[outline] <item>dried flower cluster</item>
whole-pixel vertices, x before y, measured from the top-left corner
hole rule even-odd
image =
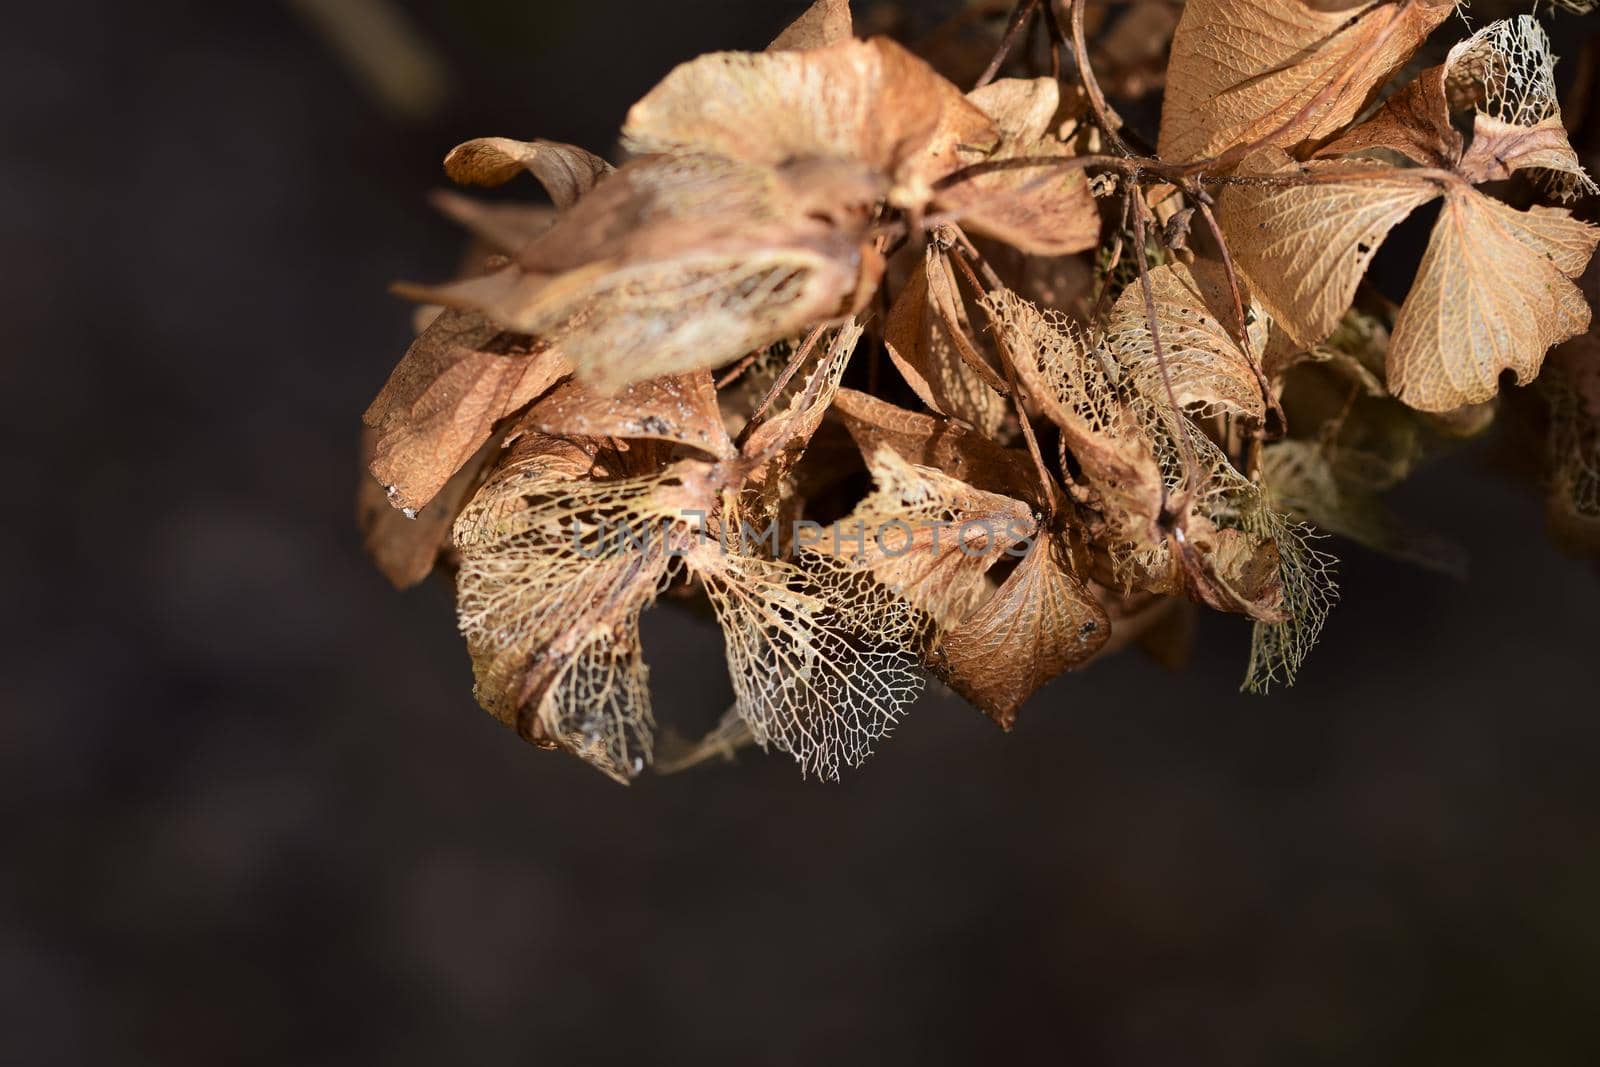
[[[1163,659],[1178,656],[1192,604],[1249,617],[1255,628],[1245,687],[1293,682],[1334,601],[1333,562],[1314,526],[1426,564],[1451,567],[1452,551],[1393,517],[1380,497],[1443,444],[1491,424],[1507,370],[1523,385],[1547,367],[1549,492],[1568,540],[1600,547],[1600,346],[1579,284],[1600,234],[1570,207],[1596,191],[1564,129],[1547,31],[1531,15],[1483,25],[1427,69],[1413,57],[1459,8],[1453,0],[1156,0],[1104,7],[1060,0],[980,4],[909,48],[886,37],[856,40],[847,0],[819,0],[763,53],[711,53],[677,67],[628,112],[620,167],[571,145],[484,138],[456,147],[444,167],[457,183],[494,187],[529,172],[547,191],[553,210],[440,194],[439,205],[474,234],[480,251],[460,281],[399,289],[428,307],[425,327],[366,414],[371,480],[363,500],[369,548],[397,586],[451,566],[481,704],[533,743],[568,750],[624,782],[648,766],[683,766],[751,740],[826,778],[863,761],[933,675],[1008,729],[1027,698],[1058,674],[1136,642]],[[724,634],[735,705],[709,738],[657,756],[639,617],[663,594],[708,603]],[[1397,308],[1363,280],[1391,229],[1427,204],[1438,216],[1408,294]],[[1149,147],[1112,104],[1160,104],[1158,143]]]

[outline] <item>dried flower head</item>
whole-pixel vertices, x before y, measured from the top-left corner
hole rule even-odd
[[[1255,692],[1297,680],[1336,600],[1328,533],[1445,570],[1459,565],[1447,543],[1393,516],[1381,497],[1428,456],[1491,425],[1506,371],[1546,398],[1550,512],[1568,544],[1600,551],[1599,348],[1581,278],[1597,246],[1592,183],[1563,124],[1549,36],[1532,15],[1484,25],[1415,77],[1392,81],[1455,8],[1454,0],[1190,0],[1181,13],[1155,2],[1088,24],[1084,5],[1019,0],[1000,44],[947,27],[925,43],[855,38],[847,0],[819,0],[763,52],[706,54],[671,71],[628,112],[620,166],[559,142],[476,138],[449,152],[445,172],[461,185],[497,186],[531,174],[554,206],[527,209],[442,193],[435,202],[497,254],[460,279],[398,290],[443,311],[425,327],[367,412],[369,469],[361,506],[368,547],[397,586],[418,582],[438,560],[456,564],[457,610],[484,707],[532,743],[571,752],[624,783],[648,767],[683,768],[751,743],[791,755],[804,774],[832,778],[871,754],[933,674],[1007,729],[1041,685],[1139,639],[1169,662],[1192,604],[1249,618],[1253,631],[1244,685]],[[641,615],[666,595],[705,603],[722,630],[735,706],[699,743],[656,729],[639,633]],[[1439,214],[1403,304],[1369,294],[1363,279],[1391,230],[1427,204]],[[1115,108],[1160,96],[1158,150]],[[965,93],[946,72],[982,73]]]

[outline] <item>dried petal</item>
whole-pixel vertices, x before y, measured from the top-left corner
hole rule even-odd
[[[892,41],[880,38],[865,42],[849,39],[804,52],[711,53],[679,66],[630,110],[623,132],[626,145],[635,152],[706,152],[770,166],[813,157],[858,161],[893,179],[903,205],[926,201],[930,184],[957,165],[956,144],[992,145],[995,133],[987,117],[926,64]]]
[[[1046,506],[1047,499],[1026,451],[1006,448],[951,421],[927,414],[912,412],[855,390],[840,388],[831,412],[842,421],[864,456],[873,454],[880,445],[889,447],[909,462],[939,470],[975,487],[1029,502],[1039,509]]]
[[[888,446],[881,446],[866,458],[877,487],[845,518],[823,533],[814,550],[848,560],[869,570],[879,582],[945,628],[954,627],[981,600],[986,589],[984,575],[1003,554],[1021,555],[1015,548],[1033,537],[1038,527],[1027,504],[1007,496],[985,492],[935,469],[911,464]]]
[[[1164,497],[1162,473],[1145,426],[1147,419],[1127,402],[1120,369],[1110,351],[1090,345],[1074,324],[1054,310],[1042,310],[1006,290],[984,298],[999,340],[1006,349],[1024,392],[1061,431],[1063,446],[1070,451],[1098,497],[1096,503],[1124,540],[1144,547],[1160,541],[1156,526]]]
[[[362,472],[357,498],[359,526],[363,536],[363,547],[382,573],[398,590],[412,587],[427,577],[451,542],[451,527],[466,501],[482,481],[500,449],[498,437],[491,437],[413,518],[391,505],[383,486],[366,471]],[[376,430],[365,428],[362,434],[363,468],[370,462],[377,438]]]
[[[478,699],[486,709],[533,743],[564,747],[623,783],[650,761],[652,724],[646,670],[640,654],[638,618],[666,580],[670,534],[682,517],[681,467],[631,479],[597,481],[571,476],[577,466],[587,466],[588,455],[575,443],[529,434],[518,458],[495,474],[457,520],[454,538],[462,559],[457,581],[460,625],[472,654]]]
[[[939,676],[1008,731],[1014,725],[1017,710],[1043,685],[1062,672],[1089,660],[1110,636],[1110,622],[1103,608],[1072,572],[1067,551],[1058,535],[1037,537],[1022,560],[997,591],[958,627],[944,635],[938,651]]]
[[[1004,418],[1006,407],[1004,401],[963,358],[959,344],[976,353],[964,304],[959,299],[945,254],[930,244],[924,259],[923,269],[913,273],[891,309],[883,331],[887,353],[921,400],[935,411],[964,420],[986,434],[993,435]],[[937,291],[942,298],[937,303],[930,299],[930,291]]]
[[[719,365],[825,320],[844,316],[861,295],[864,260],[859,234],[823,220],[782,171],[702,156],[637,160],[625,166],[564,215],[549,232],[520,251],[517,264],[497,274],[437,288],[404,287],[401,291],[422,300],[481,310],[507,327],[559,342],[581,378],[600,390],[614,390],[633,381]],[[870,196],[871,183],[846,165],[829,169],[805,168],[803,185],[813,195]]]
[[[1452,126],[1446,92],[1447,65],[1440,65],[1424,71],[1413,81],[1397,92],[1369,119],[1318,151],[1317,157],[1353,156],[1385,150],[1397,153],[1423,166],[1452,168],[1462,157],[1464,142],[1462,134]]]
[[[1587,329],[1591,313],[1573,279],[1582,273],[1600,238],[1600,230],[1551,208],[1520,212],[1467,188],[1450,188],[1411,291],[1394,326],[1388,362],[1388,385],[1396,397],[1419,410],[1441,412],[1487,400],[1496,395],[1500,373],[1512,369],[1520,385],[1533,379],[1550,347]]]
[[[1568,141],[1561,115],[1554,74],[1556,60],[1547,35],[1537,20],[1526,15],[1489,24],[1452,49],[1447,60],[1451,81],[1463,95],[1472,96],[1476,105],[1473,140],[1460,165],[1461,173],[1474,182],[1503,179],[1521,168],[1540,171],[1558,198],[1569,201],[1600,190],[1584,170]]]
[[[1454,0],[1416,0],[1401,4],[1363,0],[1312,3],[1307,0],[1192,0],[1186,6],[1173,41],[1159,140],[1160,156],[1171,161],[1188,161],[1211,157],[1239,145],[1260,143],[1286,148],[1333,133],[1349,123],[1363,107],[1372,91],[1388,80],[1436,26],[1454,10]]]
[[[804,50],[820,48],[853,37],[853,23],[848,0],[814,0],[811,6],[791,23],[768,47],[767,51]]]
[[[560,385],[530,411],[530,423],[540,431],[551,435],[657,439],[688,445],[724,459],[736,453],[719,413],[715,388],[709,372],[701,371],[638,382],[614,394],[601,394],[573,380]]]
[[[1264,418],[1265,401],[1250,357],[1223,324],[1234,315],[1221,267],[1204,261],[1191,268],[1178,261],[1150,269],[1149,278],[1166,371],[1166,381],[1157,361],[1141,284],[1126,287],[1111,311],[1106,328],[1106,343],[1123,368],[1140,379],[1139,388],[1148,395],[1164,397],[1167,380],[1179,406],[1206,415],[1226,412],[1259,421]]]
[[[1303,347],[1310,348],[1331,334],[1349,307],[1368,264],[1388,232],[1415,208],[1439,195],[1437,185],[1412,179],[1393,169],[1358,161],[1319,162],[1297,165],[1276,150],[1261,152],[1241,166],[1240,174],[1263,179],[1263,183],[1230,185],[1219,200],[1219,218],[1236,262],[1254,293],[1280,326]],[[1270,184],[1272,176],[1302,174],[1316,178],[1311,183]]]
[[[379,432],[370,469],[397,508],[422,509],[490,436],[496,423],[536,398],[570,371],[564,356],[552,347],[503,330],[480,315],[447,310],[417,338],[365,414],[364,422]]]
[[[491,137],[471,140],[457,146],[445,158],[444,167],[450,178],[459,184],[494,187],[504,184],[525,171],[539,180],[558,209],[569,208],[614,169],[609,163],[577,146],[544,140],[525,142],[505,138]]]
[[[705,541],[690,552],[685,561],[703,583],[724,632],[729,670],[739,711],[758,743],[792,755],[805,774],[836,780],[842,766],[858,767],[920,691],[916,647],[927,622],[909,605],[874,580],[869,573],[832,558],[805,551],[798,563],[722,551]]]
[[[958,213],[964,228],[999,239],[1033,255],[1063,255],[1094,247],[1100,238],[1100,215],[1083,170],[1032,166],[990,170],[938,190],[935,206]],[[1018,158],[1071,157],[1074,150],[1049,133],[1060,104],[1058,84],[1051,78],[1032,79],[1002,79],[969,94],[968,98],[990,116],[1002,134],[999,146],[989,156],[973,149],[958,149],[962,162],[967,165]]]
[[[775,402],[787,404],[783,409],[758,426],[743,442],[743,455],[755,459],[782,451],[803,449],[821,424],[839,389],[839,383],[862,334],[860,323],[852,321],[835,332],[818,364],[809,375],[792,379],[785,395]]]

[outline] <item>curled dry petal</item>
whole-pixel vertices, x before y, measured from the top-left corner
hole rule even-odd
[[[1592,194],[1598,190],[1582,166],[1568,139],[1565,127],[1559,117],[1547,118],[1530,127],[1511,125],[1487,115],[1475,115],[1473,141],[1460,162],[1459,171],[1473,183],[1504,180],[1520,169],[1538,170],[1561,176],[1557,194],[1564,199],[1573,199],[1582,194]]]
[[[937,654],[938,673],[944,680],[1008,731],[1013,726],[1018,708],[1042,686],[1062,672],[1089,660],[1110,637],[1110,623],[1104,609],[1072,572],[1067,551],[1059,535],[1041,534],[1002,585],[958,626],[943,635]]]
[[[1028,254],[1050,256],[1067,254],[1094,247],[1100,238],[1100,215],[1083,170],[1043,166],[1019,166],[980,173],[938,190],[935,205],[958,214],[964,228],[1007,242]],[[1072,157],[1074,150],[1049,132],[1060,105],[1058,83],[1052,79],[1002,79],[969,94],[967,98],[993,118],[1002,138],[992,154],[958,146],[961,162],[966,165],[1020,158]]]
[[[679,66],[630,110],[623,131],[625,143],[635,152],[705,152],[773,167],[795,159],[820,158],[859,162],[891,178],[897,189],[896,201],[905,206],[926,202],[932,182],[958,165],[957,144],[993,145],[995,134],[989,119],[928,65],[892,41],[880,38],[865,42],[849,39],[811,50],[758,53],[711,53]]]
[[[1316,156],[1327,158],[1365,154],[1381,149],[1397,153],[1422,166],[1449,168],[1456,166],[1463,153],[1464,138],[1452,125],[1446,90],[1447,65],[1440,65],[1424,71],[1417,78],[1390,97],[1372,117],[1319,150]]]
[[[1591,312],[1572,279],[1582,273],[1600,238],[1600,229],[1571,218],[1563,211],[1536,208],[1523,213],[1466,188],[1451,187],[1411,291],[1395,323],[1388,359],[1388,385],[1396,397],[1422,411],[1442,412],[1487,400],[1496,395],[1500,373],[1511,369],[1520,385],[1537,375],[1546,352],[1556,344],[1586,330]]]
[[[525,142],[504,138],[490,137],[471,140],[455,147],[445,158],[444,165],[448,177],[460,184],[492,187],[502,185],[524,172],[531,174],[541,183],[558,209],[569,208],[614,169],[609,163],[577,146],[544,140]]]
[[[501,329],[482,315],[447,310],[417,338],[365,414],[364,422],[378,431],[370,468],[397,508],[421,510],[490,437],[497,422],[529,403],[570,371],[564,356],[551,346]]]
[[[1559,199],[1568,200],[1599,191],[1580,163],[1567,138],[1561,115],[1554,73],[1556,60],[1547,35],[1537,19],[1525,15],[1489,24],[1451,49],[1447,62],[1450,80],[1459,95],[1474,102],[1473,140],[1458,168],[1472,182],[1499,180],[1522,168],[1540,172]]]
[[[1309,0],[1190,0],[1174,37],[1160,128],[1159,151],[1165,160],[1190,161],[1215,156],[1242,144],[1265,144],[1286,148],[1336,132],[1357,116],[1372,92],[1390,78],[1436,26],[1454,10],[1454,0],[1347,0],[1314,3]]]

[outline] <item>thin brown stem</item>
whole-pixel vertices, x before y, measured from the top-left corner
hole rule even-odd
[[[1048,35],[1049,45],[1050,76],[1052,80],[1059,81],[1062,73],[1061,53],[1065,46],[1065,36],[1055,9],[1056,0],[1044,0],[1042,11],[1044,24]]]
[[[1073,0],[1071,19],[1071,32],[1073,51],[1080,79],[1088,96],[1091,109],[1097,122],[1115,151],[1125,156],[1132,154],[1120,133],[1121,120],[1110,107],[1094,74],[1090,63],[1084,31],[1084,20],[1085,0]]]
[[[1146,208],[1141,197],[1130,195],[1133,202],[1135,259],[1138,269],[1147,323],[1151,336],[1153,353],[1173,418],[1181,423],[1186,422],[1177,400],[1166,361],[1158,323],[1146,249],[1147,231]],[[1186,426],[1180,426],[1176,434],[1183,459],[1185,483],[1183,505],[1177,514],[1169,507],[1168,492],[1163,478],[1161,496],[1161,515],[1164,523],[1185,511],[1193,497],[1196,462]]]
[[[819,325],[813,329],[796,352],[789,360],[778,378],[770,388],[739,434],[738,443],[741,447],[769,409],[789,383],[815,347],[825,330],[825,325]]]
[[[747,354],[738,361],[715,382],[715,389],[721,391],[739,378],[755,361],[760,355],[760,349]]]
[[[996,372],[958,329],[941,319],[947,334],[965,363],[975,371],[988,386],[1002,396],[1010,396],[1011,385]],[[981,294],[986,291],[984,285],[973,272],[972,268],[964,258],[956,257],[951,260],[965,276],[974,293]]]
[[[1052,513],[1056,511],[1059,501],[1056,487],[1040,448],[1023,401],[1014,364],[1014,358],[999,331],[995,328],[997,324],[987,305],[981,305],[989,321],[1005,373],[1006,389],[1001,391],[1012,400],[1020,426]],[[1005,288],[998,276],[989,266],[964,232],[957,227],[951,227],[963,252],[974,260],[989,282],[988,291],[995,292]],[[963,256],[954,260],[964,272],[970,285],[979,293],[987,291]]]
[[[1008,55],[1016,43],[1041,0],[1018,0],[996,53],[985,70],[974,85],[974,89],[982,88],[994,80]]]

